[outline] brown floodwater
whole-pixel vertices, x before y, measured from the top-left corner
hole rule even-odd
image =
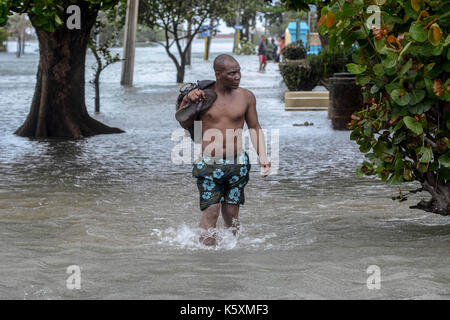
[[[258,73],[258,56],[237,56],[242,68],[242,86],[255,92],[262,128],[279,131],[279,169],[277,174],[261,179],[256,165],[252,166],[245,204],[240,211],[242,229],[238,239],[233,238],[220,221],[218,247],[204,247],[197,242],[200,216],[198,191],[189,164],[177,165],[171,161],[171,151],[178,142],[171,140],[172,132],[179,128],[174,118],[174,103],[179,85],[175,85],[175,67],[161,47],[137,48],[134,88],[120,87],[120,63],[109,67],[102,76],[102,112],[94,118],[125,130],[125,134],[96,136],[78,141],[32,140],[12,135],[26,118],[33,94],[38,55],[30,53],[18,60],[13,53],[0,53],[0,299],[361,299],[417,299],[450,298],[450,219],[410,208],[428,194],[417,194],[401,204],[390,199],[398,193],[398,187],[388,186],[372,177],[356,178],[354,168],[364,160],[357,145],[349,139],[349,131],[332,131],[326,112],[285,112],[282,98],[286,88],[282,85],[277,65],[269,63],[266,73]],[[202,61],[202,41],[194,44],[193,66],[187,69],[186,82],[213,77],[212,63]],[[67,269],[71,264],[81,268],[81,290],[71,290],[66,287]],[[367,268],[379,266],[381,289],[369,289]],[[231,42],[213,40],[212,57],[231,50]],[[86,98],[89,111],[93,115],[93,90],[88,84]],[[91,76],[92,56],[88,56],[87,81]],[[403,191],[417,187],[416,182],[401,186]],[[306,121],[313,122],[313,126],[293,126]]]

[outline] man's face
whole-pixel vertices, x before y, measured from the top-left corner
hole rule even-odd
[[[220,72],[217,73],[217,79],[221,81],[226,87],[230,88],[235,89],[239,88],[241,77],[240,67],[238,63],[236,62],[226,61],[224,64],[224,70]]]

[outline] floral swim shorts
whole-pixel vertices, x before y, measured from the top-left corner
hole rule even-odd
[[[206,157],[202,158],[201,161],[193,165],[192,175],[197,179],[197,184],[200,195],[200,209],[203,211],[212,204],[225,202],[229,204],[245,204],[244,189],[249,180],[250,165],[248,155],[244,150],[241,154],[235,156],[233,160],[220,159],[216,160]]]

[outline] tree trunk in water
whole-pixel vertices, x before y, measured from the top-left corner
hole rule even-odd
[[[90,31],[97,17],[97,12],[83,8],[81,20],[82,30],[70,30],[64,27],[53,32],[48,32],[34,25],[32,16],[30,19],[34,26],[39,39],[40,55],[35,91],[28,117],[21,127],[16,130],[15,134],[24,137],[61,137],[78,139],[99,134],[124,133],[121,129],[109,127],[90,117],[87,111],[85,101],[85,62],[87,46],[90,35]]]
[[[183,63],[179,66],[177,66],[177,83],[183,83],[184,79],[185,69],[185,64]]]
[[[16,57],[19,58],[21,57],[22,50],[21,45],[22,45],[22,41],[20,36],[18,36],[17,39],[17,48]]]
[[[100,112],[100,72],[97,72],[94,82],[95,84],[95,112],[98,113]]]
[[[25,53],[25,44],[26,46],[25,34],[23,34],[22,39],[22,43],[21,47],[22,51],[22,55],[26,54]]]
[[[409,208],[413,208],[444,215],[450,215],[450,181],[446,181],[441,178],[439,180],[435,171],[427,171],[419,180],[422,186],[422,191],[425,191],[431,194],[431,199],[427,201],[423,200],[416,205]],[[439,125],[440,128],[445,128],[446,125],[445,120],[446,119],[445,115],[450,112],[450,102],[440,101],[428,111],[427,118],[434,123]]]
[[[443,215],[450,215],[450,184],[448,181],[445,183],[441,180],[437,180],[435,174],[431,172],[427,172],[424,178],[421,182],[422,190],[430,193],[432,197],[429,201],[421,200],[417,205],[409,207],[411,208],[420,209],[429,212],[431,212]]]

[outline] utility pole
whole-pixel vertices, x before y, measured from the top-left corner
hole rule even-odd
[[[136,40],[137,24],[139,0],[128,0],[126,16],[125,29],[124,42],[123,55],[122,72],[121,81],[121,85],[128,86],[132,86],[133,84],[134,63],[135,59],[135,48]]]
[[[239,44],[240,36],[240,29],[238,28],[236,28],[236,26],[240,26],[240,14],[241,4],[241,0],[239,0],[236,15],[235,35],[235,39],[233,47],[233,53],[237,53],[238,48]]]
[[[192,18],[188,20],[186,36],[187,36],[184,41],[185,41],[187,44],[192,34]],[[188,48],[187,47],[186,58],[186,66],[190,66],[191,64],[191,57],[192,47],[190,44]]]
[[[214,35],[214,18],[212,18],[210,19],[209,32],[209,37],[207,39],[207,60],[209,59],[211,43],[213,35]]]
[[[307,40],[306,38],[307,43],[306,45],[307,51],[309,51],[311,46],[310,41],[311,43],[311,38],[310,34],[311,30],[311,17],[310,13],[311,13],[309,9],[308,14],[308,23],[307,36]]]

